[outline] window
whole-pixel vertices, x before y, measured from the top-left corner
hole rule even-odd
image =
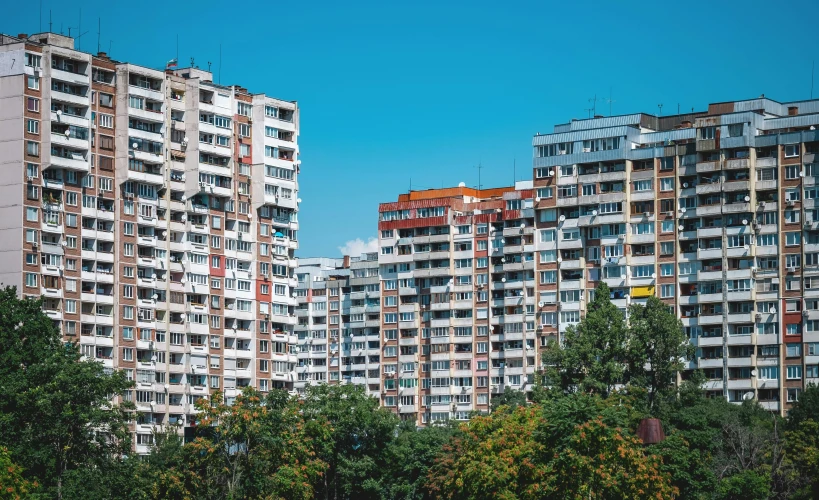
[[[670,191],[674,190],[674,178],[670,177],[660,178],[660,190],[663,191]]]
[[[785,157],[788,158],[795,157],[799,156],[800,152],[800,148],[799,144],[790,144],[784,146]]]
[[[675,296],[675,285],[671,284],[665,284],[660,286],[660,298],[670,298]]]
[[[699,129],[699,136],[701,140],[711,140],[715,139],[716,131],[716,127],[704,127]]]
[[[38,157],[39,155],[39,143],[32,141],[27,141],[26,144],[26,152],[28,155]]]
[[[28,111],[33,112],[39,112],[40,106],[40,100],[36,98],[30,97],[28,97],[26,103],[27,103],[26,108]]]
[[[794,380],[802,378],[802,365],[789,365],[786,369],[786,376],[788,380]]]
[[[39,121],[31,119],[27,119],[27,132],[33,134],[39,134]]]

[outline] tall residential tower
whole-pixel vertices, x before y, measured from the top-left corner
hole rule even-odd
[[[54,320],[65,338],[78,342],[85,356],[99,360],[109,369],[122,369],[137,382],[135,390],[122,396],[133,400],[139,413],[135,428],[137,451],[145,451],[154,425],[192,421],[195,401],[219,388],[231,399],[244,387],[293,389],[296,361],[294,252],[298,245],[298,147],[299,113],[297,103],[251,93],[241,86],[214,84],[211,73],[197,68],[157,70],[74,50],[74,39],[53,33],[0,37],[0,197],[3,201],[0,210],[0,280],[6,285],[15,285],[23,296],[43,296],[45,313]]]

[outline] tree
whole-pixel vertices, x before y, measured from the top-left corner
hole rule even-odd
[[[122,372],[106,374],[100,362],[82,361],[78,347],[72,343],[63,343],[59,332],[50,318],[43,314],[41,300],[18,299],[15,287],[0,289],[0,445],[7,446],[25,471],[26,476],[38,478],[46,495],[61,498],[64,478],[73,471],[104,467],[106,463],[130,451],[128,427],[130,404],[113,404],[111,398],[133,386]]]
[[[522,406],[527,404],[527,397],[525,392],[507,387],[501,395],[495,396],[491,399],[491,409],[494,411],[501,406],[507,406],[514,408],[518,406]]]
[[[596,290],[594,298],[588,305],[586,315],[577,326],[570,326],[566,331],[563,345],[551,340],[544,350],[543,360],[547,385],[559,387],[565,392],[577,391],[606,395],[610,393],[615,386],[624,382],[627,338],[628,332],[624,316],[610,300],[610,291],[607,285],[601,281]]]
[[[789,410],[786,422],[787,429],[795,431],[799,429],[803,422],[810,420],[815,420],[819,419],[819,386],[811,383],[807,388],[799,394],[798,402]]]
[[[501,499],[529,499],[542,498],[552,471],[542,458],[548,451],[545,446],[534,438],[536,431],[545,424],[538,406],[503,408],[487,416],[474,416],[469,424],[461,424],[461,435],[444,447],[443,452],[429,471],[427,487],[433,498],[462,499],[496,498]]]
[[[683,329],[681,321],[674,315],[670,308],[656,297],[650,296],[647,301],[646,305],[634,304],[630,307],[628,350],[628,373],[629,383],[647,389],[649,411],[655,408],[657,396],[670,393],[676,382],[676,376],[684,367],[684,361],[693,358],[695,349],[688,339]]]
[[[184,489],[201,498],[252,498],[313,499],[315,494],[313,487],[325,471],[326,464],[314,455],[313,442],[306,432],[301,413],[301,403],[283,391],[276,390],[269,393],[266,398],[252,388],[246,388],[230,406],[226,404],[221,393],[212,394],[209,400],[198,400],[197,437],[184,447],[184,456],[195,478],[182,474],[180,479],[191,483],[192,487]]]
[[[348,498],[380,498],[383,486],[379,476],[387,464],[387,446],[394,437],[398,420],[392,412],[380,407],[377,399],[367,395],[363,387],[351,385],[314,385],[308,387],[304,396],[303,412],[308,434],[314,438],[318,455],[327,465],[327,472],[316,494],[327,499]]]
[[[21,467],[14,463],[7,448],[0,446],[0,499],[5,500],[17,500],[26,498],[37,491],[39,485],[35,482],[30,482],[24,478]]]
[[[429,473],[428,487],[434,498],[469,499],[487,498],[510,499],[572,498],[583,499],[656,498],[672,498],[678,493],[671,484],[669,475],[661,471],[659,457],[645,454],[640,441],[620,428],[607,425],[601,416],[574,426],[566,434],[564,424],[574,418],[569,416],[559,422],[551,423],[537,405],[512,409],[505,407],[487,416],[478,416],[460,427],[463,433],[446,446]]]
[[[387,466],[382,473],[383,492],[381,497],[385,499],[418,500],[425,498],[424,485],[429,471],[444,445],[458,433],[458,426],[453,424],[428,426],[423,428],[417,428],[415,422],[408,420],[400,423],[396,437],[390,442],[387,451]]]

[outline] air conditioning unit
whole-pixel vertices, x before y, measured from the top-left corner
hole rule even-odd
[[[762,317],[762,314],[760,313],[756,313],[755,316],[755,320],[757,321],[761,321]]]
[[[619,234],[618,236],[618,240],[625,240],[625,234]]]
[[[790,273],[795,273],[796,271],[796,267],[787,267],[787,272]]]
[[[804,226],[806,229],[810,229],[812,225],[812,221],[806,221],[804,222]]]
[[[34,176],[28,175],[27,178],[28,181],[32,181],[37,178]]]
[[[125,198],[128,199],[132,199],[134,198],[134,194],[132,193],[125,193]]]
[[[204,182],[199,182],[199,188],[201,189],[205,189],[206,185]]]
[[[32,247],[35,251],[37,249],[39,245],[38,242],[34,242],[32,243]]]
[[[802,313],[803,316],[807,317],[809,315],[809,311],[807,310],[803,310]]]
[[[643,216],[647,218],[650,217],[652,213],[650,212],[644,212]]]
[[[591,152],[591,148],[582,148],[582,152],[585,153]]]
[[[795,201],[793,200],[787,200],[786,202],[786,206],[789,207],[793,207],[795,205]]]
[[[673,217],[674,213],[673,211],[668,211],[667,213],[666,211],[666,216],[669,217]]]

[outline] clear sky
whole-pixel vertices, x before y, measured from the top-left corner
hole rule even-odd
[[[549,132],[555,124],[586,116],[596,94],[598,114],[609,115],[609,93],[612,113],[648,112],[670,114],[678,110],[705,109],[706,103],[765,96],[782,102],[810,97],[811,67],[819,49],[816,24],[819,1],[596,2],[448,1],[261,1],[133,2],[111,1],[61,2],[42,0],[42,30],[47,30],[51,10],[54,31],[76,34],[82,8],[82,50],[97,51],[97,20],[101,18],[101,47],[116,59],[158,68],[174,56],[179,35],[179,65],[188,65],[191,57],[204,69],[210,61],[217,80],[220,43],[222,48],[221,84],[239,83],[251,90],[299,102],[301,109],[300,256],[340,256],[342,245],[357,253],[377,231],[377,203],[393,200],[412,185],[414,189],[478,183],[478,163],[483,186],[509,185],[516,178],[531,178],[531,138],[537,132]],[[11,34],[37,32],[41,26],[37,1],[7,2],[0,17],[0,31]]]

